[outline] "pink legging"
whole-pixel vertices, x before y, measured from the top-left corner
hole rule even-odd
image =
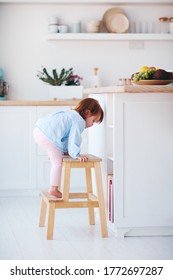
[[[34,139],[39,146],[46,150],[51,163],[50,178],[50,185],[53,186],[58,186],[60,187],[61,180],[62,166],[62,153],[57,147],[53,145],[51,141],[36,127],[33,132]]]

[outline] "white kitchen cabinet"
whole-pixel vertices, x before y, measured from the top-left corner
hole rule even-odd
[[[50,178],[49,180],[50,168],[50,162],[48,158],[47,153],[43,150],[37,145],[37,185],[38,189],[47,188],[49,187],[50,183],[49,184]],[[75,106],[57,106],[59,107],[53,106],[37,106],[37,119],[57,110],[58,111],[65,111]],[[71,187],[76,190],[80,189],[83,185],[83,182],[85,182],[84,174],[83,170],[77,170],[73,169],[71,173],[72,174],[71,179]],[[87,132],[86,129],[83,133],[82,138],[81,152],[83,153],[87,153]],[[62,182],[63,180],[63,171],[62,173]]]
[[[117,94],[92,95],[92,97],[105,99],[105,124],[104,129],[106,145],[106,151],[103,155],[104,144],[97,153],[103,156],[104,164],[103,173],[105,188],[107,187],[106,179],[108,174],[113,174],[114,198],[114,223],[108,222],[110,226],[117,236],[160,235],[173,235],[173,205],[172,201],[173,193],[173,128],[173,97],[172,93],[122,94]],[[93,136],[94,130],[91,137],[89,134],[89,150],[95,148],[97,142],[102,140],[97,137],[98,132]],[[90,143],[90,137],[95,138],[95,144]]]
[[[41,117],[57,110],[67,110],[75,106],[74,105],[54,106],[13,106],[0,106],[0,133],[1,131],[0,144],[1,149],[0,158],[0,195],[20,193],[25,195],[29,193],[33,194],[38,192],[42,189],[47,189],[49,186],[50,162],[45,151],[40,148],[35,142],[33,138],[33,130],[35,122]],[[84,174],[82,170],[73,170],[71,178],[71,186],[76,190],[83,186],[83,182],[85,183]],[[87,131],[83,131],[83,140],[81,149],[82,153],[87,153]]]
[[[19,190],[34,189],[36,186],[36,164],[35,157],[36,149],[35,145],[33,141],[32,132],[36,116],[36,112],[34,107],[26,106],[21,107],[11,106],[0,106],[0,150],[1,148],[0,157],[0,190]]]
[[[47,153],[37,145],[36,146],[36,158],[37,168],[36,166],[37,174],[37,185],[38,189],[47,188],[48,188],[50,184],[49,183],[50,166],[50,162],[48,158]],[[36,109],[36,120],[52,112],[60,109],[62,107],[50,106],[37,106]],[[62,108],[64,108],[63,106]]]
[[[37,185],[39,189],[46,188],[48,188],[50,184],[50,180],[49,176],[50,172],[50,161],[48,158],[48,156],[45,150],[42,149],[37,145],[36,159],[37,163]],[[63,106],[57,106],[59,107],[53,106],[37,106],[36,108],[37,112],[36,115],[36,119],[38,119],[44,116],[57,110],[57,111],[66,110],[70,108],[71,107]]]
[[[36,120],[38,120],[40,118],[45,116],[50,113],[57,111],[66,110],[70,108],[70,106],[37,106],[36,109]],[[37,148],[37,155],[44,156],[46,155],[46,152],[39,147],[38,145]]]

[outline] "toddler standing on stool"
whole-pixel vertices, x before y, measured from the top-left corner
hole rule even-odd
[[[36,122],[33,134],[35,140],[38,145],[47,151],[51,163],[50,180],[50,186],[49,193],[57,198],[62,198],[62,193],[60,192],[60,188],[62,168],[62,158],[63,154],[69,154],[73,158],[78,159],[82,162],[88,161],[86,155],[80,155],[80,148],[82,139],[81,135],[85,128],[91,127],[95,123],[101,123],[103,119],[104,115],[103,111],[98,101],[92,98],[86,98],[81,100],[75,108],[71,110],[63,111],[58,111],[50,114],[40,119]]]

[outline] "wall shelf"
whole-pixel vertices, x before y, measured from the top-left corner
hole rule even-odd
[[[160,40],[165,41],[169,41],[173,40],[173,34],[138,34],[126,33],[121,34],[105,33],[65,33],[61,34],[57,33],[49,33],[43,38],[47,41],[56,41],[54,40],[63,41],[69,41],[67,40],[77,41],[81,40],[82,41],[128,41],[135,40],[158,41]]]

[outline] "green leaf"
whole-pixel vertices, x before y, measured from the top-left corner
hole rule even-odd
[[[53,69],[52,71],[54,79],[57,80],[58,80],[58,75],[56,69]]]

